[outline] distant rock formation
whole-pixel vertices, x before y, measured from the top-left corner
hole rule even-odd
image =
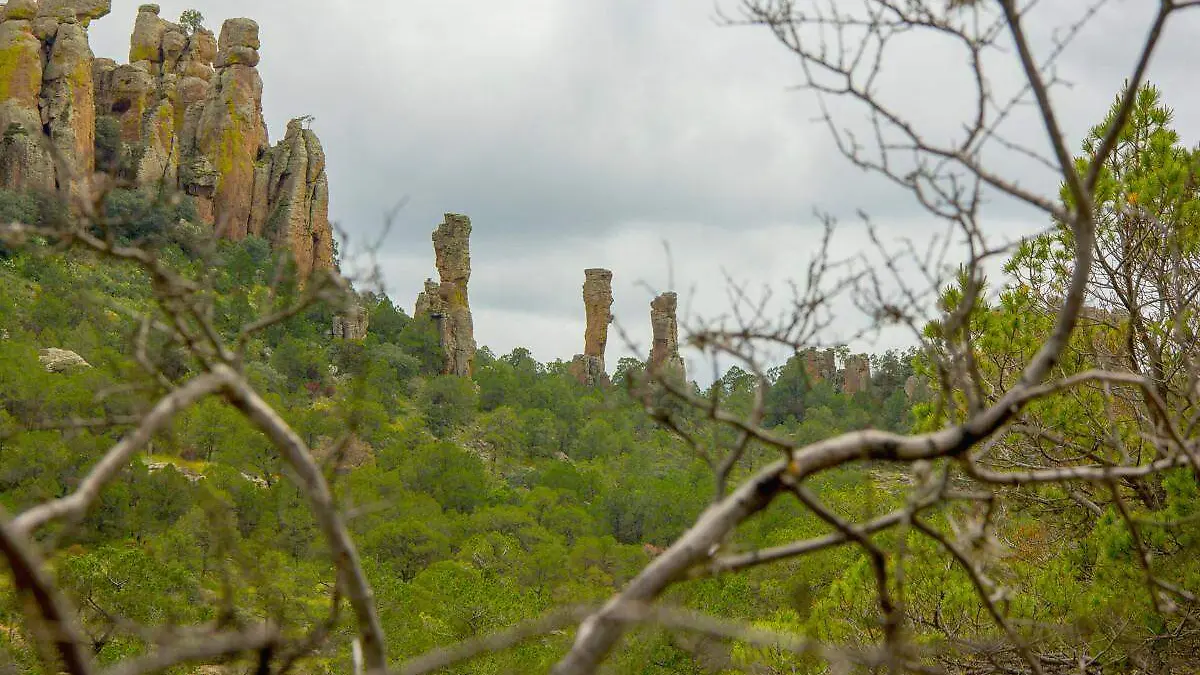
[[[418,296],[414,315],[429,315],[437,322],[441,345],[445,356],[443,373],[468,376],[473,373],[476,347],[468,296],[468,286],[471,270],[470,264],[469,239],[472,228],[470,219],[464,215],[445,213],[443,221],[432,234],[440,283],[426,279],[425,290]]]
[[[570,372],[584,384],[589,386],[610,384],[605,367],[605,355],[609,325],[612,321],[611,306],[613,302],[612,285],[612,271],[601,268],[590,268],[585,270],[585,280],[582,288],[586,319],[584,353],[575,356],[570,367]]]
[[[0,15],[0,183],[4,188],[47,190],[69,186],[74,196],[83,197],[96,166],[95,154],[98,119],[115,126],[122,146],[116,154],[125,159],[124,174],[142,185],[168,185],[195,197],[199,216],[221,236],[237,240],[252,234],[293,252],[300,276],[333,267],[332,232],[328,217],[328,188],[324,154],[315,134],[293,119],[282,142],[271,148],[262,111],[262,82],[257,69],[260,45],[258,24],[247,18],[225,20],[219,38],[204,28],[191,33],[181,25],[160,18],[158,5],[141,5],[130,40],[129,64],[120,65],[109,59],[95,59],[88,44],[87,23],[109,13],[111,0],[10,0]]]
[[[864,392],[870,390],[871,378],[869,356],[865,354],[858,354],[847,357],[843,372],[843,393],[852,394],[862,391]]]
[[[821,382],[833,381],[836,372],[836,364],[835,351],[831,349],[819,350],[815,348],[808,348],[803,353],[803,363],[806,375],[810,383],[814,385]]]
[[[367,336],[369,324],[369,313],[366,307],[356,298],[346,310],[335,315],[333,319],[332,336],[336,339],[351,340],[355,341],[362,340]]]
[[[685,367],[678,348],[677,297],[676,292],[664,292],[650,302],[652,335],[652,344],[648,367],[649,371],[653,373],[675,374],[682,379],[686,378]]]

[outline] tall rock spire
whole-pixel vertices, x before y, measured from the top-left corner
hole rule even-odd
[[[605,385],[609,383],[604,361],[608,334],[608,327],[612,320],[611,307],[613,302],[612,285],[612,271],[601,268],[590,268],[585,270],[585,280],[582,288],[586,319],[584,352],[574,357],[570,370],[584,385]]]
[[[470,264],[469,239],[472,229],[470,219],[464,215],[445,213],[443,221],[434,231],[432,236],[440,282],[426,281],[425,290],[418,296],[415,314],[426,314],[434,318],[438,325],[440,341],[445,357],[443,373],[464,376],[473,374],[476,345],[473,333],[473,322],[469,306],[468,287],[471,271]]]
[[[652,300],[650,304],[650,313],[653,339],[648,366],[651,373],[661,373],[665,375],[676,375],[681,379],[686,378],[686,371],[678,349],[677,296],[676,292],[665,292]]]

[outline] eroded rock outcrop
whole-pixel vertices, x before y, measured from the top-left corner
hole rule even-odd
[[[263,177],[257,161],[268,148],[267,128],[262,113],[262,81],[257,69],[259,41],[257,24],[249,19],[227,19],[222,27],[215,64],[216,72],[210,81],[206,97],[196,113],[194,139],[185,131],[186,172],[183,180],[184,188],[200,200],[202,215],[210,214],[216,233],[238,241],[249,234],[260,234],[264,223],[252,221],[256,176]]]
[[[831,381],[836,373],[836,362],[835,351],[831,349],[819,350],[815,348],[807,348],[803,354],[805,372],[810,384],[816,384],[820,382]]]
[[[237,240],[255,234],[293,252],[300,275],[334,267],[324,152],[315,134],[294,120],[282,142],[271,148],[262,111],[263,84],[258,69],[260,42],[258,25],[249,18],[226,19],[218,37],[204,28],[190,29],[162,18],[157,4],[141,5],[134,24],[127,65],[94,57],[88,43],[87,24],[109,13],[111,0],[12,0],[0,12],[0,182],[5,188],[48,190],[69,186],[75,196],[82,196],[96,167],[96,139],[98,122],[119,139],[119,148],[106,148],[107,160],[101,168],[146,186],[177,188],[195,197],[199,216],[221,236]]]
[[[0,133],[0,178],[5,188],[48,190],[67,187],[75,196],[84,196],[95,165],[95,87],[92,68],[94,57],[88,42],[87,27],[90,22],[109,13],[111,0],[11,0],[0,11]]]
[[[304,128],[302,119],[294,119],[289,123],[285,138],[273,148],[264,161],[259,163],[250,222],[255,233],[266,238],[281,247],[286,246],[291,250],[300,274],[305,277],[315,271],[333,268],[333,251],[332,228],[329,219],[329,189],[325,166],[325,155],[317,135],[309,129]]]
[[[611,306],[613,302],[612,287],[612,271],[601,268],[590,268],[585,270],[585,280],[583,286],[583,296],[586,320],[584,353],[575,356],[570,367],[570,372],[584,384],[589,386],[610,384],[604,362],[609,326],[612,321]]]
[[[682,379],[686,377],[685,367],[678,348],[677,296],[676,292],[664,292],[650,302],[650,310],[652,333],[652,345],[649,359],[648,368],[652,373],[661,373],[678,377]]]
[[[369,312],[362,302],[355,299],[346,310],[335,315],[333,320],[332,337],[347,340],[364,340],[367,334],[369,323]]]
[[[426,281],[424,290],[416,300],[415,315],[430,315],[437,323],[441,345],[445,356],[444,373],[465,376],[472,375],[476,348],[473,331],[473,322],[469,306],[468,287],[471,272],[469,246],[469,239],[472,229],[470,219],[464,215],[445,213],[443,221],[434,231],[432,236],[440,282]]]
[[[76,352],[57,348],[46,348],[39,350],[39,362],[50,373],[60,373],[79,368],[91,368],[90,364]]]
[[[870,390],[871,378],[869,356],[865,354],[856,354],[847,357],[843,372],[843,392],[849,394]]]

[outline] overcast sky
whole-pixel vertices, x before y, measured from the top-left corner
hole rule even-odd
[[[878,177],[858,171],[835,152],[811,94],[793,88],[801,80],[795,60],[764,29],[719,26],[715,7],[734,9],[735,0],[515,0],[497,3],[462,0],[169,0],[161,3],[167,19],[194,5],[217,31],[225,17],[249,16],[261,24],[264,110],[274,143],[292,117],[311,114],[327,154],[332,218],[351,236],[350,251],[379,235],[387,210],[407,196],[379,258],[389,295],[408,312],[424,278],[436,275],[430,234],[445,211],[465,213],[473,220],[471,298],[478,342],[500,353],[525,345],[541,360],[568,359],[582,350],[583,312],[580,290],[586,266],[613,269],[616,318],[642,346],[647,344],[649,291],[676,287],[687,315],[713,317],[728,309],[724,275],[755,288],[786,290],[785,281],[802,276],[821,231],[813,210],[827,211],[846,222],[834,242],[836,256],[853,256],[866,248],[866,236],[854,222],[857,209],[868,211],[886,237],[924,240],[943,227],[916,208],[911,197]],[[1055,90],[1075,150],[1088,127],[1099,122],[1127,73],[1157,1],[1112,0],[1072,45],[1058,71],[1072,85]],[[957,128],[965,87],[962,56],[943,45],[914,41],[902,44],[886,72],[891,100],[933,132]],[[1195,143],[1200,129],[1200,93],[1193,78],[1200,16],[1183,16],[1168,31],[1151,69],[1187,143]],[[91,26],[95,54],[124,61],[138,2],[114,0],[112,14]],[[1040,44],[1084,6],[1082,0],[1044,0],[1044,12],[1030,29]],[[1045,221],[999,201],[992,210],[994,232],[1015,236],[1045,227]],[[1027,185],[1052,195],[1058,187],[1018,161],[1001,158],[1001,166]],[[1043,138],[1032,119],[1016,116],[1008,133],[1037,144]],[[866,351],[898,346],[904,337],[892,334],[851,345]],[[847,313],[828,338],[851,334],[862,320]],[[999,90],[1015,82],[1016,72],[997,66],[994,84]],[[609,349],[610,370],[625,349],[612,334]]]

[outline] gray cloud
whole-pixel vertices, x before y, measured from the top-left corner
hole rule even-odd
[[[647,291],[635,284],[641,279],[660,289],[669,283],[663,240],[670,241],[677,289],[697,288],[692,311],[713,316],[726,307],[721,270],[753,285],[778,284],[801,273],[819,235],[814,207],[850,218],[859,206],[881,220],[887,236],[923,237],[937,230],[903,190],[851,166],[837,155],[810,94],[788,89],[801,79],[793,58],[762,29],[718,27],[711,4],[672,0],[470,2],[458,0],[419,3],[297,0],[162,1],[164,17],[173,17],[195,3],[215,29],[225,17],[249,15],[261,23],[264,107],[273,139],[279,139],[288,118],[311,113],[327,151],[334,217],[357,243],[376,236],[384,212],[406,195],[410,197],[380,255],[390,294],[409,310],[423,278],[434,274],[429,234],[445,210],[468,213],[474,222],[472,295],[479,339],[501,351],[527,344],[541,359],[568,358],[580,348],[583,327],[579,291],[584,266],[608,266],[616,271],[617,313],[644,345]],[[1088,26],[1061,62],[1059,74],[1073,86],[1054,90],[1074,150],[1088,128],[1100,120],[1124,77],[1149,20],[1149,9],[1115,1]],[[884,94],[935,134],[957,129],[969,92],[964,59],[948,44],[899,42],[882,85]],[[1200,15],[1183,17],[1168,33],[1150,74],[1178,112],[1177,125],[1186,140],[1200,137],[1200,100],[1191,84],[1191,35],[1200,34]],[[90,33],[96,54],[124,59],[137,3],[116,0],[111,15],[94,24]],[[1058,187],[1044,170],[1012,153],[989,155],[1004,174],[1052,196]],[[1002,236],[1016,236],[1044,226],[1044,220],[1009,200],[990,207]],[[1040,45],[1083,7],[1069,1],[1046,5],[1028,26]],[[1025,108],[1006,127],[1010,137],[1046,151],[1040,122]],[[997,64],[992,85],[999,91],[1012,90],[1021,75],[1009,64]],[[852,229],[837,241],[839,255],[852,255],[866,247],[861,231]],[[852,128],[864,130],[862,111],[844,111]]]

